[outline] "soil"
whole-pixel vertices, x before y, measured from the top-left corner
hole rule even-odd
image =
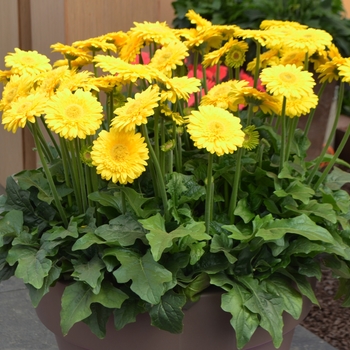
[[[311,332],[318,336],[338,350],[350,350],[350,344],[349,330],[350,324],[350,308],[345,308],[341,306],[342,300],[334,300],[338,284],[338,280],[332,277],[331,273],[328,271],[324,271],[322,282],[317,283],[315,292],[320,304],[320,308],[317,306],[313,306],[310,312],[303,322],[302,325]]]

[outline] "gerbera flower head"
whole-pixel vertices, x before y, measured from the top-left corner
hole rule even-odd
[[[127,42],[128,38],[128,34],[122,31],[117,31],[119,32],[111,32],[101,36],[101,39],[104,40],[108,43],[113,43],[119,50]]]
[[[323,64],[319,65],[317,69],[316,70],[317,73],[319,73],[318,80],[319,78],[320,83],[326,82],[326,81],[330,83],[334,80],[339,80],[340,76],[339,75],[339,67],[345,63],[346,63],[346,59],[344,58],[336,58],[336,57],[331,60],[326,62]]]
[[[157,80],[158,80],[165,85],[166,89],[162,91],[162,95],[161,100],[163,102],[167,100],[173,103],[175,103],[177,99],[183,99],[187,101],[192,93],[198,92],[201,84],[200,80],[196,78],[188,78],[187,76],[179,77],[168,78],[164,75],[158,75]]]
[[[177,39],[174,33],[170,27],[164,22],[158,22],[153,23],[145,21],[141,23],[134,22],[134,27],[130,29],[130,32],[137,37],[141,39],[145,42],[154,42],[161,45],[165,45],[170,43],[172,41]]]
[[[199,30],[199,31],[209,27],[213,24],[209,21],[205,19],[194,11],[194,10],[189,9],[185,16],[189,19],[191,23],[195,25],[197,30]]]
[[[245,60],[245,55],[248,50],[248,44],[242,41],[232,46],[226,54],[225,61],[226,66],[236,68],[238,68],[242,66]]]
[[[316,108],[316,107],[318,103],[318,97],[315,93],[310,93],[310,94],[297,98],[293,97],[287,98],[286,103],[286,108],[285,112],[286,116],[291,117],[289,118],[299,117],[303,115],[307,115],[311,110],[312,109]],[[283,99],[282,97],[278,97],[279,101],[280,110],[277,114],[281,114],[282,103]]]
[[[339,76],[343,82],[350,82],[350,58],[345,58],[342,63],[338,65]]]
[[[274,66],[279,64],[280,63],[279,54],[279,50],[275,49],[271,49],[264,52],[260,55],[259,65],[259,69],[262,69],[267,67],[268,66]],[[256,58],[255,58],[250,62],[248,63],[247,67],[247,71],[254,72],[256,68]]]
[[[297,67],[294,65],[278,65],[273,67],[269,67],[262,70],[260,77],[262,84],[266,86],[267,91],[274,95],[281,95],[287,97],[285,98],[294,97],[299,98],[306,95],[312,93],[315,82],[310,72],[302,70],[302,67]]]
[[[97,173],[101,175],[102,179],[110,180],[114,183],[126,184],[131,183],[143,173],[147,164],[146,160],[149,158],[148,154],[148,150],[143,138],[140,133],[121,131],[114,128],[108,132],[104,130],[100,132],[98,138],[94,141],[91,153],[92,163],[96,168]]]
[[[44,112],[45,100],[46,100],[44,95],[39,93],[33,93],[26,96],[21,96],[15,101],[11,103],[11,107],[4,112],[2,118],[2,123],[5,129],[14,133],[16,132],[19,127],[24,128],[27,122],[35,123],[36,117],[41,116]]]
[[[2,98],[0,101],[0,110],[5,110],[11,107],[11,103],[17,99],[22,96],[26,96],[33,87],[35,83],[35,77],[27,73],[21,75],[13,75],[10,80],[5,86],[2,94]]]
[[[160,100],[160,96],[158,87],[154,87],[150,86],[147,89],[140,93],[136,93],[134,98],[128,98],[124,106],[115,109],[114,114],[116,114],[111,123],[111,126],[119,130],[130,131],[134,131],[136,126],[147,123],[147,117],[148,117],[154,114],[154,108],[158,107],[158,101]]]
[[[97,52],[102,50],[104,52],[111,51],[116,52],[117,50],[116,45],[115,47],[114,43],[110,42],[107,41],[105,36],[98,36],[100,37],[91,38],[86,40],[78,41],[73,42],[72,45],[73,46],[79,49],[82,49],[94,52]]]
[[[177,66],[183,65],[184,59],[189,55],[188,51],[187,46],[180,41],[179,40],[175,40],[159,49],[155,53],[151,60],[149,65],[165,73],[171,72],[171,71],[176,69]]]
[[[118,77],[126,83],[129,82],[135,82],[139,79],[145,79],[150,82],[158,77],[157,76],[160,72],[154,68],[147,65],[137,64],[131,64],[126,62],[119,58],[111,57],[112,56],[97,55],[93,61],[96,62],[96,66],[100,67],[104,71],[108,71],[112,74],[118,74]]]
[[[126,62],[134,62],[136,58],[137,55],[140,54],[142,48],[144,47],[145,43],[143,39],[143,38],[138,36],[137,33],[133,33],[129,32],[128,34],[127,32],[128,37],[126,41],[122,46],[120,50],[119,55],[120,59],[121,59]]]
[[[84,71],[68,70],[67,73],[67,78],[63,80],[58,88],[61,91],[67,89],[74,91],[78,89],[82,89],[85,91],[90,91],[92,90],[99,91],[99,90],[95,84],[94,86],[94,81],[92,77],[93,75],[92,73],[88,71]]]
[[[271,29],[279,28],[290,27],[296,29],[307,29],[308,27],[297,22],[293,21],[270,20],[269,20],[263,20],[260,25],[260,29],[264,30]]]
[[[245,134],[244,140],[242,146],[244,148],[248,150],[251,150],[255,148],[259,143],[259,133],[254,125],[250,125],[243,129],[243,131]]]
[[[52,52],[58,52],[62,54],[66,59],[70,60],[74,60],[78,58],[89,60],[91,63],[92,57],[90,53],[85,49],[78,48],[73,46],[67,45],[61,43],[57,43],[50,46],[52,48]]]
[[[66,90],[59,91],[48,101],[45,110],[46,115],[45,118],[47,125],[50,129],[66,139],[71,140],[77,137],[81,139],[85,139],[87,135],[94,135],[101,125],[103,117],[102,106],[90,92],[79,89],[72,93],[69,89],[64,89]]]
[[[210,105],[222,108],[223,109],[229,109],[232,111],[237,111],[239,106],[235,103],[236,99],[235,96],[235,92],[239,91],[246,86],[248,86],[249,82],[244,80],[239,81],[237,80],[231,80],[233,81],[224,82],[216,85],[211,89],[209,90],[207,95],[203,96],[200,103],[201,106],[206,106]]]
[[[242,130],[242,126],[239,118],[234,116],[228,111],[218,107],[212,106],[200,106],[198,111],[192,111],[191,115],[188,118],[187,130],[196,147],[200,149],[204,148],[209,152],[221,156],[225,154],[232,153],[243,145],[245,134]]]
[[[285,36],[284,39],[283,44],[285,48],[288,48],[302,51],[309,54],[310,57],[314,53],[319,50],[323,50],[331,45],[333,39],[331,35],[324,30],[311,28],[306,28],[308,29],[297,30],[291,35]]]
[[[5,66],[11,68],[12,73],[20,75],[26,73],[34,75],[43,72],[47,71],[52,69],[52,66],[49,64],[50,60],[44,54],[40,54],[36,51],[23,51],[19,48],[15,48],[15,53],[9,53],[5,58]]]
[[[289,64],[293,64],[297,66],[303,67],[304,65],[305,57],[305,53],[301,51],[297,50],[286,50],[286,51],[282,53],[280,60],[280,64],[285,65]]]

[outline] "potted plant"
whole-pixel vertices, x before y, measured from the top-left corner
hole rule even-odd
[[[295,22],[263,21],[259,30],[213,24],[191,10],[186,14],[196,28],[175,30],[162,23],[138,23],[126,33],[116,32],[66,45],[52,44],[53,50],[62,53],[65,59],[51,65],[46,57],[37,52],[16,50],[5,57],[6,70],[0,73],[1,79],[5,84],[0,106],[4,128],[15,133],[20,128],[29,128],[33,135],[41,165],[37,169],[25,170],[7,178],[6,195],[0,196],[0,281],[15,275],[23,280],[42,320],[60,310],[61,334],[56,335],[61,349],[83,349],[69,338],[77,327],[90,326],[83,336],[91,345],[116,329],[118,347],[126,349],[149,345],[153,349],[164,349],[160,334],[167,334],[166,347],[181,350],[198,347],[199,338],[212,340],[200,348],[232,349],[235,329],[237,348],[250,347],[264,331],[270,336],[271,349],[289,346],[283,328],[286,318],[300,319],[305,302],[318,303],[312,289],[312,279],[321,279],[321,268],[329,267],[340,280],[339,296],[349,297],[350,232],[350,200],[342,186],[350,180],[350,175],[335,165],[346,165],[338,156],[350,133],[348,129],[340,146],[332,156],[326,153],[334,137],[344,86],[350,80],[349,59],[340,55],[327,32],[303,26]],[[313,75],[307,70],[312,64],[324,86],[335,78],[340,81],[337,115],[324,149],[318,157],[307,161],[308,130],[323,89],[315,95]],[[256,58],[247,64],[253,76],[242,80],[240,68],[244,62],[248,39],[257,43]],[[304,131],[297,128],[298,118],[309,118]],[[195,339],[187,331],[194,328],[198,331]],[[192,318],[193,309],[199,312],[199,319]],[[194,56],[190,67],[187,59],[190,53]],[[49,298],[56,293],[59,299],[58,303]],[[210,325],[198,335],[203,323]],[[146,328],[135,330],[140,322]],[[213,316],[217,312],[224,323]],[[268,50],[261,55],[261,45]],[[84,70],[91,64],[93,71]]]

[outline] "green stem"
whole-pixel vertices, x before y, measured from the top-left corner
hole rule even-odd
[[[210,228],[210,225],[213,215],[214,191],[214,183],[212,173],[213,162],[214,156],[213,154],[209,153],[208,160],[207,177],[206,192],[205,213],[205,220],[206,230],[209,235]]]
[[[307,137],[311,126],[314,115],[315,115],[316,109],[314,109],[316,108],[312,109],[308,117],[308,119],[304,129],[304,136]],[[320,100],[322,95],[324,91],[326,86],[326,82],[324,82],[321,87],[319,91],[318,92],[318,100]]]
[[[64,227],[68,228],[68,221],[65,213],[61,203],[61,199],[58,193],[52,177],[48,166],[43,153],[40,141],[38,137],[38,126],[34,124],[33,133],[33,134],[37,149],[42,165],[52,193],[54,198],[54,202],[58,211],[64,226]]]
[[[145,124],[142,124],[141,127],[142,133],[145,138],[150,154],[150,158],[154,166],[156,174],[156,186],[158,187],[160,196],[163,204],[164,216],[166,221],[170,219],[169,210],[168,212],[167,196],[165,186],[164,178],[160,165],[153,148],[150,141],[148,134],[147,128]]]
[[[293,143],[295,131],[297,127],[298,121],[298,117],[293,117],[295,118],[290,119],[289,128],[288,127],[289,132],[288,139],[287,141],[285,155],[287,161],[289,158],[291,147],[292,143]]]
[[[283,167],[283,165],[286,159],[286,133],[287,135],[286,128],[286,117],[285,113],[286,109],[286,104],[287,102],[286,97],[283,97],[282,109],[281,118],[281,125],[282,123],[281,132],[281,147],[280,158],[279,171],[281,171]]]
[[[344,95],[344,83],[345,82],[341,81],[339,89],[339,92],[337,104],[337,108],[334,122],[330,133],[326,143],[320,155],[317,159],[315,163],[314,167],[310,173],[308,178],[307,180],[307,184],[311,184],[312,181],[319,168],[321,163],[324,161],[324,157],[326,153],[334,138],[337,129],[342,107],[342,103]]]
[[[56,140],[51,131],[48,127],[43,117],[44,116],[41,116],[41,120],[49,137],[57,152],[59,156],[60,157],[61,157],[61,153],[60,148],[57,143]],[[45,143],[46,145],[46,142]]]
[[[232,187],[232,191],[231,196],[229,208],[229,215],[230,221],[233,225],[234,221],[234,212],[236,208],[237,204],[239,186],[241,174],[241,161],[243,154],[244,149],[243,148],[239,148],[237,152],[236,162],[236,166],[233,185]]]
[[[316,183],[314,187],[315,192],[316,191],[320,185],[325,179],[334,165],[338,158],[344,148],[345,147],[350,135],[350,125],[349,125],[344,135],[331,160]]]

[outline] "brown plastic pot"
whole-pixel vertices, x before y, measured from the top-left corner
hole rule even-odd
[[[47,328],[54,333],[60,350],[134,350],[138,349],[149,350],[191,350],[195,349],[208,350],[216,349],[225,350],[237,350],[235,333],[230,324],[231,315],[223,311],[220,306],[221,302],[221,294],[217,292],[204,293],[199,302],[195,303],[185,312],[183,333],[176,335],[158,329],[150,325],[150,319],[148,314],[139,315],[135,323],[128,324],[120,331],[115,330],[112,316],[107,325],[107,333],[105,339],[100,339],[93,334],[85,323],[81,322],[75,324],[66,336],[62,335],[60,324],[61,297],[66,286],[58,282],[43,298],[36,309],[38,317]],[[284,340],[279,350],[289,350],[291,345],[295,327],[304,319],[310,310],[311,302],[305,297],[302,316],[297,321],[288,314],[284,314]],[[275,350],[270,335],[263,328],[258,328],[244,350]]]

